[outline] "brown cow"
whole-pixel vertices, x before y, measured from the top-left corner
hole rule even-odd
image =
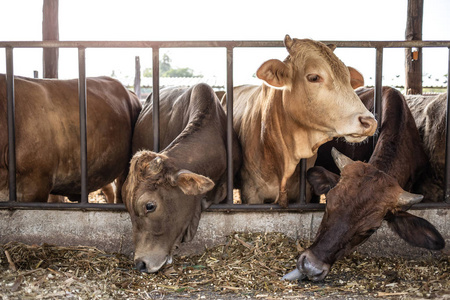
[[[414,121],[402,94],[395,89],[384,87],[382,100],[383,104],[383,117],[379,139],[373,153],[368,150],[372,145],[350,145],[342,149],[360,159],[370,158],[368,163],[354,162],[333,148],[331,153],[341,173],[341,178],[323,168],[316,167],[308,171],[308,180],[317,192],[328,193],[326,210],[312,246],[300,255],[296,269],[285,277],[288,279],[296,279],[306,276],[313,280],[321,280],[327,275],[332,264],[362,243],[380,226],[383,220],[387,220],[391,228],[412,245],[435,250],[444,248],[445,243],[438,231],[427,221],[407,213],[402,210],[422,200],[423,196],[408,193],[401,188],[410,188],[428,162]],[[366,88],[357,91],[366,106],[373,109],[373,89]],[[318,161],[322,160],[319,153]],[[330,145],[324,145],[326,149]]]
[[[424,201],[432,202],[443,201],[444,197],[444,192],[443,190],[444,184],[446,144],[446,123],[447,101],[447,93],[432,96],[412,95],[405,96],[407,103],[411,110],[424,145],[425,151],[430,159],[430,164],[420,181],[415,187],[417,191],[424,194]]]
[[[65,80],[31,79],[23,77],[15,77],[16,157],[17,200],[22,202],[47,201],[49,194],[68,196],[71,200],[80,199],[81,188],[78,80]],[[88,191],[94,191],[108,184],[121,175],[123,184],[131,155],[132,130],[141,109],[140,103],[137,97],[116,80],[108,77],[87,78],[87,156],[88,170],[87,187]],[[6,106],[6,78],[1,74],[0,79],[0,149],[1,153],[0,168],[0,201],[9,200],[7,153],[8,149]],[[120,191],[121,182],[118,187]]]
[[[148,151],[153,148],[153,113],[152,97],[148,98],[137,123],[133,139],[133,152],[141,150],[135,154],[131,162],[130,173],[123,187],[123,198],[132,221],[135,250],[135,261],[137,269],[144,272],[156,272],[166,263],[171,261],[172,252],[181,242],[191,240],[195,235],[202,211],[212,203],[218,203],[226,197],[227,189],[226,115],[212,89],[207,84],[199,84],[188,89],[182,88],[165,89],[160,92],[160,110],[161,146],[165,149],[158,153]],[[237,136],[233,131],[233,166],[235,173],[241,164],[241,152]]]
[[[419,202],[423,199],[422,195],[412,194],[403,190],[396,179],[388,174],[378,169],[371,164],[358,161],[353,161],[333,148],[332,154],[341,172],[341,178],[338,184],[328,192],[326,209],[315,239],[312,245],[299,256],[296,269],[283,278],[290,280],[308,278],[314,281],[324,280],[335,261],[350,253],[356,247],[365,241],[380,227],[383,220],[387,221],[390,228],[411,245],[432,250],[439,250],[445,248],[445,241],[435,227],[426,220],[404,211],[414,204]]]
[[[243,149],[244,159],[240,173],[243,201],[251,204],[262,203],[267,199],[274,199],[281,207],[287,207],[289,198],[294,198],[298,191],[290,188],[289,180],[294,172],[301,158],[308,158],[315,154],[319,146],[334,137],[343,137],[350,142],[359,142],[374,134],[377,124],[373,116],[364,106],[356,95],[350,83],[349,69],[333,54],[334,46],[328,47],[322,43],[310,40],[291,39],[287,34],[284,43],[290,55],[283,61],[272,59],[263,63],[255,74],[265,82],[260,86],[242,86],[234,88],[234,127],[239,137]]]

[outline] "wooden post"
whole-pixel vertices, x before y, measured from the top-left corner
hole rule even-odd
[[[405,86],[406,94],[422,94],[422,48],[405,48]],[[422,39],[423,7],[423,0],[408,0],[407,21],[405,35],[405,40],[416,40],[421,41]]]
[[[140,68],[141,70],[140,62],[140,58],[141,57],[137,56],[135,58],[135,75],[134,86],[134,90],[139,99],[141,98],[141,83]]]
[[[44,0],[43,5],[43,18],[42,27],[43,41],[49,40],[52,41],[58,41],[59,39],[58,9],[59,0]],[[43,48],[43,78],[58,78],[58,66],[59,48]]]

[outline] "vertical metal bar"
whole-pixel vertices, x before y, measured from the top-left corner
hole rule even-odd
[[[446,123],[446,146],[445,169],[445,179],[444,196],[444,200],[446,203],[450,203],[450,119],[449,121],[450,113],[450,100],[449,96],[450,92],[450,86],[448,82],[447,83],[447,100]],[[448,74],[450,74],[450,48],[449,46],[448,69]]]
[[[14,83],[13,60],[13,48],[6,48],[6,68],[7,110],[8,136],[8,160],[9,192],[9,201],[17,201],[16,178],[16,167],[15,144],[15,100]]]
[[[160,152],[160,126],[159,103],[159,89],[160,84],[159,79],[159,48],[153,46],[152,50],[153,60],[152,66],[153,78],[153,133],[154,131],[153,150],[155,152]]]
[[[301,159],[300,162],[300,168],[299,187],[299,195],[298,202],[301,204],[306,204],[306,179],[307,163],[307,159]]]
[[[381,127],[382,121],[382,78],[383,56],[383,48],[379,47],[376,50],[376,72],[375,77],[374,100],[374,115],[378,123],[378,128],[376,132],[373,137],[373,148],[375,148],[378,138],[379,131]]]
[[[79,107],[80,129],[80,154],[81,176],[81,203],[88,203],[87,178],[87,123],[86,119],[87,111],[87,102],[86,79],[85,56],[85,48],[79,48],[78,51],[79,77],[78,85],[79,87]]]
[[[227,123],[227,197],[226,204],[233,204],[233,187],[234,183],[233,160],[233,100],[233,47],[227,47],[226,53],[227,59]]]

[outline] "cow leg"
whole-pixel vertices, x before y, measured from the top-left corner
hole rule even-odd
[[[106,198],[107,203],[114,203],[114,189],[112,183],[111,183],[102,187],[101,189],[103,193]]]
[[[288,196],[286,188],[287,178],[283,178],[281,181],[279,191],[278,196],[275,202],[276,203],[277,203],[283,208],[287,208],[288,206]]]
[[[50,194],[48,197],[48,198],[47,202],[52,203],[63,203],[64,201],[64,196]]]
[[[124,172],[115,180],[116,190],[116,203],[123,203],[122,196],[122,187],[125,182],[126,179],[128,174],[128,171],[125,172]]]
[[[42,174],[36,174],[35,173],[25,176],[20,176],[20,178],[17,178],[17,200],[20,202],[47,202],[48,200],[51,189],[50,183],[46,176]]]

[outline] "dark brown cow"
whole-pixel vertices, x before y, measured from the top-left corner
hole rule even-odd
[[[14,81],[15,89],[17,199],[22,202],[47,201],[49,194],[66,196],[73,200],[80,199],[81,189],[78,80],[65,80],[31,79],[17,76]],[[108,184],[118,177],[123,176],[118,187],[119,191],[125,178],[131,155],[131,143],[133,127],[142,108],[136,95],[129,91],[117,80],[105,76],[95,78],[87,78],[87,155],[88,170],[87,187],[88,191],[94,191]],[[0,79],[0,149],[1,153],[0,166],[0,200],[5,202],[9,199],[7,152],[8,147],[6,107],[6,78],[1,74]]]
[[[424,145],[425,151],[430,159],[430,164],[420,180],[416,185],[415,190],[424,195],[424,201],[431,202],[443,201],[444,197],[444,193],[443,189],[444,185],[445,163],[446,129],[447,93],[431,96],[411,95],[405,97],[408,105],[412,113]]]
[[[409,193],[401,188],[410,188],[427,162],[418,132],[411,114],[402,95],[394,89],[385,87],[383,91],[383,118],[378,143],[370,156],[369,163],[354,162],[336,150],[330,152],[342,172],[340,178],[323,168],[316,167],[308,171],[308,179],[315,190],[321,193],[328,193],[326,210],[314,242],[311,247],[301,254],[297,264],[297,269],[285,276],[291,279],[307,276],[312,280],[320,280],[325,278],[334,262],[362,243],[379,228],[383,220],[387,220],[391,228],[412,245],[435,250],[444,248],[445,243],[442,237],[433,226],[425,220],[414,216],[402,210],[422,200],[423,196]],[[357,92],[363,101],[369,108],[373,102],[373,89],[362,89]],[[358,145],[354,145],[349,152],[353,155],[358,152]]]
[[[137,123],[133,139],[133,152],[137,151],[131,162],[130,172],[123,189],[123,198],[132,220],[135,249],[135,261],[137,269],[144,272],[156,272],[166,263],[171,261],[172,252],[181,242],[191,240],[195,235],[202,211],[212,203],[217,203],[225,199],[227,182],[226,152],[226,115],[212,89],[207,84],[199,84],[189,89],[175,88],[162,90],[160,94],[160,107],[161,145],[164,149],[159,154],[148,150],[153,149],[152,98],[148,98]],[[233,160],[234,170],[237,171],[241,162],[241,149],[236,135],[233,131]]]
[[[375,132],[377,123],[370,112],[364,107],[351,86],[349,71],[333,52],[335,46],[328,47],[322,43],[310,40],[291,39],[287,34],[284,41],[289,56],[283,61],[272,59],[262,64],[255,74],[265,82],[260,86],[243,86],[234,88],[234,127],[239,136],[243,150],[244,160],[240,173],[243,202],[253,204],[261,203],[270,198],[283,207],[288,206],[288,199],[292,198],[289,180],[294,172],[301,158],[305,158],[313,156],[321,144],[337,136],[342,137],[351,142],[360,142]],[[299,192],[293,190],[294,195]]]

